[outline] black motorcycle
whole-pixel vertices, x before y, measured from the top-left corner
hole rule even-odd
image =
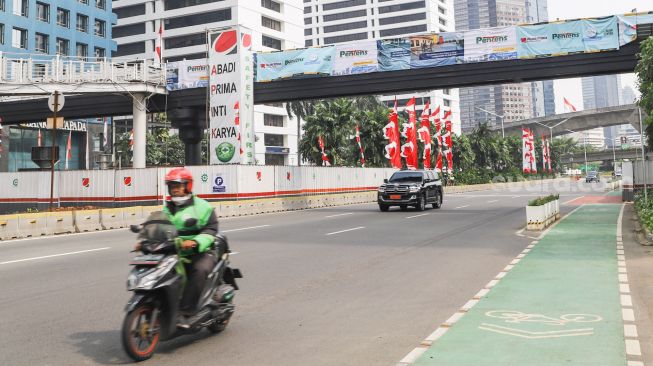
[[[225,329],[234,310],[233,300],[234,292],[238,287],[234,279],[242,277],[240,270],[228,267],[230,251],[226,237],[220,234],[216,238],[212,255],[219,259],[208,277],[197,307],[197,313],[183,322],[183,328],[178,325],[180,300],[186,280],[184,266],[184,259],[178,255],[181,240],[177,238],[177,230],[170,222],[160,217],[156,219],[149,218],[143,225],[132,225],[130,230],[139,234],[142,254],[134,258],[130,263],[133,267],[127,279],[127,290],[135,292],[125,308],[127,313],[123,322],[121,335],[124,349],[129,356],[136,361],[148,360],[153,355],[160,341],[164,341],[186,334],[195,333],[206,327],[211,333],[219,333]],[[197,221],[191,218],[184,226],[193,227]]]

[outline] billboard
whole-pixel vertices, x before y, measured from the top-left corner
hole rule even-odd
[[[176,90],[203,87],[207,87],[209,84],[208,68],[206,59],[195,59],[193,60],[185,60],[166,64],[166,82],[168,90]]]
[[[335,55],[332,76],[358,74],[376,72],[378,69],[377,54],[378,56],[376,41],[371,40],[345,44],[340,44],[335,46]]]
[[[210,74],[209,82],[210,160],[211,164],[255,163],[254,157],[253,108],[253,78],[251,46],[251,31],[241,27],[234,27],[208,33],[210,47],[209,52],[208,66]]]
[[[410,67],[413,69],[439,66],[452,65],[462,62],[464,51],[464,36],[462,32],[449,32],[427,35],[410,36],[411,50]]]
[[[588,53],[619,49],[619,34],[617,17],[611,16],[611,17],[592,19],[585,19],[581,20],[583,36],[582,38],[584,45],[584,52]]]
[[[257,53],[256,62],[256,81],[271,81],[285,78],[300,77],[305,75],[322,76],[329,76],[332,74],[335,51],[335,46],[325,46],[327,47],[311,48],[265,53]]]
[[[529,58],[546,57],[584,52],[585,48],[583,40],[583,26],[581,20],[555,23],[517,26],[517,49],[519,58]]]
[[[464,33],[464,62],[481,62],[517,59],[516,29],[513,25],[508,27],[502,27],[473,30]]]
[[[377,40],[378,64],[378,71],[389,71],[410,69],[411,51],[411,44],[409,39],[405,38],[397,38],[393,39]]]

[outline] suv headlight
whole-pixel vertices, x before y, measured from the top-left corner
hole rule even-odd
[[[416,193],[420,191],[420,187],[418,186],[412,186],[409,188],[409,192],[412,193]]]
[[[381,186],[378,188],[378,192],[382,192],[381,193],[385,192],[385,186]]]

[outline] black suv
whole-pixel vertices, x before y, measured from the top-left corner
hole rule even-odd
[[[427,204],[432,204],[433,208],[440,208],[443,201],[443,190],[441,180],[436,171],[427,170],[403,170],[394,173],[389,179],[384,180],[384,184],[379,187],[377,200],[381,211],[388,211],[390,206],[399,206],[402,210],[406,210],[408,206],[413,206],[419,211],[423,211]]]

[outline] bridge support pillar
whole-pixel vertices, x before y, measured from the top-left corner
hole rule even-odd
[[[191,108],[178,108],[172,109],[168,112],[168,117],[172,122],[172,127],[179,129],[179,136],[181,140],[185,145],[185,165],[202,165],[202,159],[201,153],[202,149],[201,143],[204,131],[204,110]]]
[[[133,98],[133,168],[146,168],[146,94],[142,93],[134,93]]]

